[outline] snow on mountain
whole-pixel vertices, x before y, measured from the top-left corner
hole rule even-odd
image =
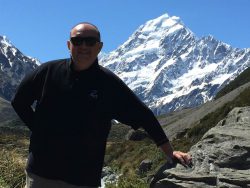
[[[0,36],[0,96],[8,100],[10,100],[15,90],[24,76],[26,74],[30,71],[37,67],[40,63],[37,59],[25,56],[13,45],[11,43],[7,38],[6,36]]]
[[[116,73],[156,114],[160,114],[185,108],[197,106],[213,99],[216,93],[230,81],[236,77],[250,65],[250,48],[246,49],[233,48],[229,45],[217,40],[212,36],[208,36],[201,38],[197,38],[192,31],[185,26],[178,17],[171,17],[165,14],[157,18],[149,21],[139,27],[126,42],[110,53],[100,57],[101,64]]]
[[[234,48],[229,45],[217,40],[212,35],[201,38],[196,37],[194,33],[183,24],[180,18],[165,14],[155,19],[150,20],[138,28],[129,38],[126,42],[110,53],[102,53],[99,55],[100,63],[114,72],[153,110],[155,114],[160,114],[178,110],[185,108],[197,106],[213,99],[213,98],[219,90],[236,77],[250,65],[250,48],[244,49]],[[11,43],[5,36],[0,36],[0,97],[10,100],[16,88],[26,73],[32,70],[40,64],[38,60],[25,56],[16,48]]]

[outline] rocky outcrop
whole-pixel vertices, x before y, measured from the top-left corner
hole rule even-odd
[[[141,175],[142,175],[150,170],[151,170],[153,163],[150,159],[146,159],[144,160],[140,163],[140,164],[138,168],[138,174]]]
[[[116,184],[115,183],[117,182],[120,175],[121,174],[118,174],[111,168],[107,166],[105,166],[104,168],[103,166],[102,173],[102,178],[101,182],[102,184],[101,188],[104,188],[106,183]]]
[[[221,121],[213,128],[208,131],[198,143],[191,148],[189,153],[193,156],[193,167],[184,167],[178,163],[176,167],[166,170],[161,168],[156,175],[151,183],[151,187],[157,188],[170,187],[184,187],[188,188],[199,187],[205,188],[216,187],[230,188],[243,187],[250,187],[250,107],[246,107],[242,108],[236,108],[231,111],[225,119]]]
[[[149,136],[145,131],[141,130],[137,129],[139,130],[135,130],[131,129],[127,134],[125,137],[126,140],[139,141],[143,140],[147,138],[149,138]]]

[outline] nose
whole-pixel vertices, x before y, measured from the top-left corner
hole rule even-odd
[[[80,47],[84,47],[82,48],[89,47],[87,46],[85,41],[84,40],[81,45],[78,46]]]

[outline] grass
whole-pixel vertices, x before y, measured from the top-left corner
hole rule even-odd
[[[124,188],[141,188],[148,187],[147,179],[152,175],[157,168],[165,162],[164,154],[156,146],[151,140],[147,139],[142,141],[127,141],[125,140],[119,143],[109,143],[107,149],[105,159],[105,163],[116,171],[123,174],[120,177],[117,185],[111,184],[107,185],[107,188],[115,187]],[[139,164],[145,159],[150,159],[153,163],[152,169],[148,172],[142,175],[139,175],[138,170]]]
[[[25,177],[24,170],[26,161],[26,157],[28,152],[28,136],[27,132],[23,130],[19,130],[15,131],[13,129],[6,127],[0,127],[0,188],[23,188],[25,183]]]
[[[105,158],[105,165],[107,165],[119,173],[122,173],[117,184],[108,184],[106,188],[144,188],[148,187],[148,181],[161,165],[165,163],[165,157],[159,148],[149,139],[145,139],[142,141],[128,141],[123,138],[128,130],[120,125],[117,130],[112,130],[111,135],[107,147]],[[27,155],[28,141],[28,133],[22,130],[13,129],[13,126],[0,129],[0,188],[18,188],[23,186],[25,178],[24,172],[25,160]],[[207,115],[198,123],[184,133],[178,135],[176,139],[171,142],[176,150],[180,150],[185,152],[189,151],[190,147],[198,142],[203,135],[210,129],[216,125],[219,121],[226,117],[229,111],[236,107],[250,106],[250,96],[249,98],[250,89],[246,89],[234,100],[226,104],[221,108]],[[138,168],[141,162],[146,159],[150,159],[153,163],[151,170],[141,175],[138,172]],[[19,122],[13,121],[15,125]]]

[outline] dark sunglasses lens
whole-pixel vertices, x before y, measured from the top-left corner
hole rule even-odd
[[[71,37],[71,39],[70,39],[73,45],[75,46],[79,46],[83,44],[83,42],[84,42],[86,46],[94,46],[99,40],[93,37],[85,37],[87,38],[79,37]]]
[[[83,41],[82,38],[78,37],[73,37],[70,39],[71,41],[74,46],[78,46],[82,45]]]
[[[96,44],[97,40],[98,39],[92,38],[85,38],[85,44],[88,46],[94,46]]]

